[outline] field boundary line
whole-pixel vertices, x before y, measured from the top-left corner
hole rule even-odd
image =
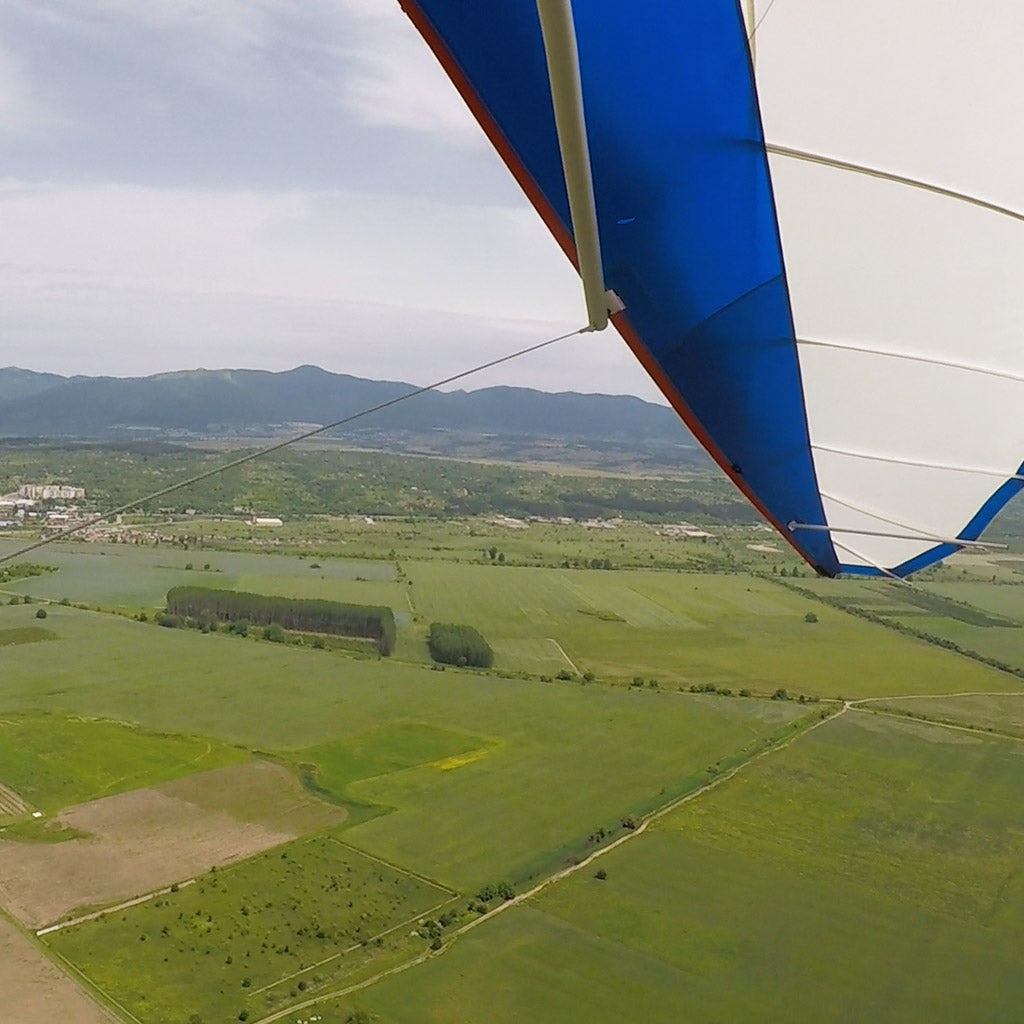
[[[144,1023],[108,993],[79,968],[69,960],[60,952],[47,944],[46,948],[51,955],[51,959],[57,959],[69,971],[78,976],[84,983],[86,989],[97,994],[109,1005],[103,1009],[113,1008],[135,1024],[142,1024]]]
[[[564,659],[576,674],[582,674],[576,665],[569,657],[559,642],[553,638],[549,637],[547,639],[554,645]]]
[[[334,836],[329,836],[328,840],[350,851],[407,876],[428,884],[448,894],[452,897],[460,896],[460,892],[428,876],[413,871],[403,866],[396,864],[376,855],[367,852]]]
[[[40,937],[93,920],[126,909],[139,905],[159,896],[168,894],[194,884],[198,879],[191,878],[131,899],[76,918],[69,921],[55,923],[35,931],[35,936]]]

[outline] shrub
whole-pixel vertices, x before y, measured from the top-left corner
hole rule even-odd
[[[35,614],[35,618],[39,619],[43,619],[47,618],[47,611],[42,607],[37,610]]]

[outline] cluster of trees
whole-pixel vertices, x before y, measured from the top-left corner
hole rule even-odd
[[[428,637],[428,648],[434,661],[445,664],[489,668],[493,665],[494,657],[493,650],[477,629],[467,625],[434,622],[430,626]]]
[[[183,586],[170,589],[167,595],[166,615],[201,621],[212,617],[219,622],[249,624],[308,632],[370,638],[375,641],[381,654],[390,655],[394,650],[396,630],[393,612],[389,607],[357,605],[323,600],[295,599],[200,587]]]
[[[503,881],[498,883],[485,885],[475,894],[477,900],[484,903],[488,903],[496,899],[507,901],[512,899],[515,895],[514,887],[508,881]]]
[[[0,569],[0,583],[8,582],[19,579],[39,576],[57,571],[57,567],[27,563],[17,563]]]
[[[574,558],[564,557],[559,565],[563,568],[583,568],[613,570],[615,567],[613,563],[609,558]]]
[[[714,694],[727,697],[731,697],[733,693],[732,689],[728,687],[722,686],[709,682],[698,684],[691,684],[689,688],[689,692],[697,694]],[[748,697],[752,696],[752,692],[749,688],[744,688],[739,691],[739,696],[744,697]]]

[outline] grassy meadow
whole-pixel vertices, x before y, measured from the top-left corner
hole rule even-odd
[[[226,744],[184,735],[156,734],[119,722],[51,713],[7,713],[0,714],[0,780],[36,808],[51,815],[68,806],[240,762],[250,755]]]
[[[252,1020],[345,978],[403,947],[422,915],[435,914],[453,903],[453,893],[420,878],[367,857],[328,834],[255,857],[241,864],[215,871],[140,906],[51,934],[46,942],[136,1017],[147,1021],[187,1021],[194,1011],[205,1020],[228,1021],[247,1011]],[[132,969],[126,972],[123,957],[126,949],[132,950]],[[413,945],[418,950],[427,944],[420,938]]]

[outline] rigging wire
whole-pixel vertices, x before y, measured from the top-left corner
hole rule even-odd
[[[753,45],[758,30],[775,4],[776,0],[770,0],[767,6],[764,10],[761,15],[756,21],[750,31],[748,37],[748,41]]]
[[[486,370],[536,352],[576,336],[592,332],[593,328],[588,325],[570,332],[518,350],[408,392],[404,394],[276,443],[246,454],[215,467],[98,514],[6,555],[0,553],[0,565],[108,520],[117,515],[137,508],[153,500],[183,489],[239,466],[263,457],[352,422]]]

